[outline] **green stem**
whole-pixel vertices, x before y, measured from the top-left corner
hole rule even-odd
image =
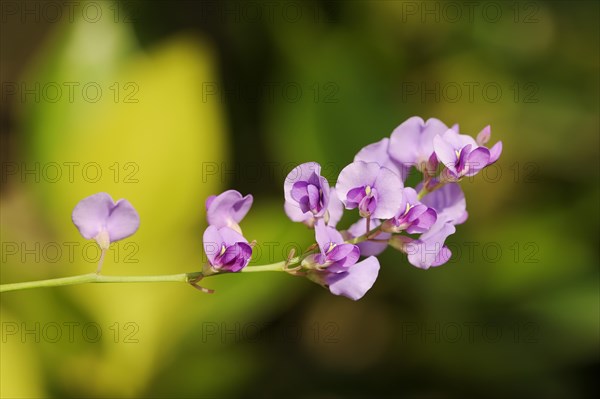
[[[190,273],[185,273],[169,275],[132,276],[108,276],[92,273],[68,277],[59,278],[35,281],[0,285],[0,292],[5,292],[35,288],[73,285],[89,283],[126,283],[149,282],[188,282],[200,276],[201,272],[194,272]]]
[[[4,292],[36,288],[75,285],[89,283],[129,283],[152,282],[181,282],[188,283],[197,281],[199,277],[210,277],[211,275],[203,276],[202,272],[185,273],[168,275],[125,276],[109,276],[93,273],[74,276],[26,282],[0,285],[0,293]],[[242,268],[242,272],[285,271],[286,262],[280,262],[272,264]],[[298,261],[295,257],[291,262]],[[220,274],[216,272],[214,275]]]
[[[267,265],[256,266],[252,266],[246,267],[241,270],[241,272],[254,272],[277,271],[285,271],[286,261],[276,263]],[[294,263],[295,258],[290,261],[290,264]]]
[[[205,274],[201,272],[196,272],[166,275],[128,276],[111,276],[101,275],[98,272],[74,276],[18,283],[6,284],[0,284],[0,293],[4,292],[36,288],[49,287],[84,284],[89,283],[129,283],[152,282],[174,282],[195,283],[200,279],[220,274],[221,273]],[[283,261],[267,265],[253,266],[243,268],[240,272],[285,272],[288,266],[297,264],[302,260],[301,257],[295,257],[287,261]],[[378,234],[379,226],[363,235],[346,241],[348,243],[355,244],[366,241]],[[99,264],[99,268],[102,266],[102,258]]]

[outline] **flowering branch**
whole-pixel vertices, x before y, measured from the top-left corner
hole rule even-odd
[[[335,186],[330,186],[326,178],[321,175],[321,166],[313,161],[301,164],[289,173],[284,182],[285,212],[292,221],[304,223],[315,231],[315,242],[297,257],[292,250],[286,260],[272,264],[247,267],[251,259],[255,242],[248,242],[239,224],[251,208],[253,201],[252,195],[243,196],[233,189],[205,199],[208,225],[203,235],[203,247],[208,260],[200,272],[145,276],[107,276],[100,274],[105,253],[111,243],[130,236],[136,232],[140,224],[139,216],[131,204],[124,198],[115,202],[107,193],[99,193],[81,200],[73,210],[72,219],[84,239],[95,239],[101,250],[101,256],[96,273],[46,280],[0,285],[0,293],[33,288],[95,283],[183,282],[205,293],[214,292],[198,284],[205,278],[220,274],[240,272],[285,272],[291,275],[305,277],[327,288],[331,293],[355,300],[362,298],[376,281],[380,266],[376,256],[390,246],[406,254],[411,265],[424,269],[442,265],[450,259],[451,252],[444,244],[447,237],[456,231],[455,226],[465,222],[468,217],[464,195],[458,183],[465,177],[473,176],[498,159],[502,151],[501,141],[489,149],[485,146],[491,135],[489,125],[474,138],[459,133],[458,125],[449,128],[439,120],[413,117],[398,126],[391,135],[360,150],[351,163],[341,170]],[[345,210],[358,209],[360,219],[346,230],[338,231],[336,227]],[[412,167],[422,172],[423,181],[415,188],[403,186]]]

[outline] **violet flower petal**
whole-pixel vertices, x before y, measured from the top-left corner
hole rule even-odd
[[[110,242],[121,240],[134,234],[137,230],[140,224],[140,218],[137,212],[133,207],[130,202],[124,199],[120,199],[116,203],[111,212],[108,218],[106,225],[110,238]]]
[[[364,147],[358,152],[354,158],[354,161],[372,162],[376,162],[382,167],[386,167],[395,173],[404,182],[408,174],[408,168],[404,166],[399,162],[389,156],[389,138],[384,138],[378,142],[370,144]]]
[[[75,207],[72,214],[72,220],[75,225],[83,237],[87,239],[91,239],[98,235],[101,229],[105,228],[106,222],[114,205],[114,202],[109,194],[101,192],[82,199]]]
[[[338,273],[334,273],[328,274],[325,278],[325,284],[329,286],[331,294],[344,296],[355,301],[362,298],[373,285],[377,278],[380,267],[379,262],[375,257],[371,256],[358,263],[348,268],[348,272]]]
[[[218,228],[225,227],[230,227],[240,231],[238,223],[245,217],[252,205],[253,201],[252,195],[242,196],[237,190],[228,190],[216,196],[207,198],[206,204],[207,206],[207,220],[209,224]]]

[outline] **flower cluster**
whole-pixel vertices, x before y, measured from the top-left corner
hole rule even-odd
[[[450,259],[452,253],[444,243],[456,230],[455,226],[467,221],[466,200],[459,183],[464,177],[473,176],[487,166],[497,161],[502,151],[502,143],[498,142],[489,149],[485,145],[492,136],[488,125],[475,138],[459,133],[458,124],[449,128],[442,122],[433,118],[426,121],[418,117],[412,117],[396,128],[390,136],[361,149],[350,164],[342,169],[333,187],[321,173],[321,166],[314,162],[303,163],[289,172],[284,183],[284,209],[291,221],[303,223],[314,230],[315,243],[300,254],[290,253],[287,259],[276,264],[251,267],[245,271],[285,271],[292,275],[303,276],[327,288],[331,293],[358,300],[372,287],[379,273],[380,266],[377,256],[390,246],[406,254],[409,262],[418,268],[425,269],[442,265]],[[250,195],[243,196],[234,189],[206,199],[207,227],[203,236],[203,245],[208,261],[202,272],[191,273],[185,280],[205,292],[212,292],[197,285],[201,278],[212,275],[243,271],[252,257],[253,245],[244,237],[239,224],[251,208],[254,198]],[[73,210],[73,222],[86,239],[95,239],[104,253],[111,243],[134,234],[139,225],[139,215],[127,200],[120,200],[115,203],[107,193],[98,193],[82,200]],[[358,220],[345,230],[337,230],[345,210],[358,210]],[[405,187],[406,178],[414,168],[423,180],[414,187]],[[100,273],[102,257],[96,273]]]
[[[299,165],[290,172],[284,182],[285,212],[292,221],[303,223],[315,231],[315,244],[296,257],[292,252],[283,267],[291,274],[304,276],[329,289],[332,294],[345,296],[354,300],[360,299],[373,285],[378,275],[380,267],[377,256],[389,246],[404,252],[412,265],[424,269],[442,265],[450,259],[451,251],[444,245],[446,238],[456,231],[455,226],[466,221],[467,216],[465,197],[458,183],[464,177],[473,176],[498,159],[502,151],[502,143],[498,142],[489,149],[485,146],[491,135],[489,126],[483,129],[475,139],[459,132],[458,124],[449,128],[442,122],[433,118],[426,121],[418,117],[412,117],[396,128],[390,136],[359,150],[352,163],[342,169],[334,186],[323,177],[319,163],[309,162]],[[252,196],[242,197],[237,191],[229,191],[207,200],[209,226],[204,235],[204,246],[213,271],[239,271],[246,266],[251,256],[252,250],[237,224],[250,209]],[[344,210],[358,209],[359,220],[346,230],[338,231],[336,227],[341,219]],[[413,167],[424,177],[415,188],[405,187],[404,183]]]

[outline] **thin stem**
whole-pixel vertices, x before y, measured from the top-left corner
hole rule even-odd
[[[286,265],[289,264],[293,264],[297,262],[299,258],[293,258],[290,262],[284,261],[272,264],[267,265],[255,266],[246,267],[241,270],[241,272],[254,272],[277,271],[285,271]]]
[[[130,283],[153,282],[180,282],[189,283],[198,288],[197,283],[201,277],[210,277],[210,275],[205,276],[200,272],[185,273],[168,275],[125,276],[107,276],[96,273],[92,273],[74,276],[51,279],[0,285],[0,293],[5,292],[35,288],[50,287],[84,284],[89,283]],[[274,264],[249,267],[242,269],[243,272],[286,271],[286,261],[275,263]],[[291,263],[299,262],[299,258],[292,258]],[[213,274],[218,275],[219,273]]]
[[[445,181],[441,181],[432,187],[428,187],[428,182],[425,183],[422,188],[419,192],[416,199],[420,200],[426,195],[438,189],[443,186],[446,182]]]
[[[106,249],[102,249],[101,252],[99,262],[97,267],[96,274],[100,274],[101,272],[102,266],[103,264],[106,251]]]

